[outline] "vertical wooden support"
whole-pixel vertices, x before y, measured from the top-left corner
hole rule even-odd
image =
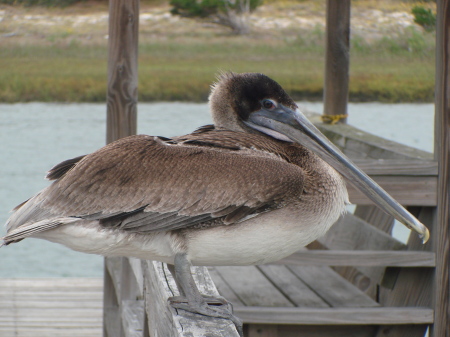
[[[109,143],[123,137],[136,134],[137,128],[137,92],[138,74],[137,69],[139,14],[139,0],[109,0],[109,31],[107,109],[107,126],[106,141]],[[131,317],[140,311],[138,306],[142,306],[141,310],[143,315],[143,303],[137,301],[133,302],[132,296],[136,301],[135,290],[130,280],[132,276],[129,272],[129,261],[125,258],[105,258],[104,292],[104,306],[103,335],[110,337],[120,337],[130,335],[129,331],[139,329],[124,322],[123,316]],[[123,273],[127,273],[126,277],[122,277]]]
[[[325,72],[324,95],[324,115],[328,116],[347,115],[347,106],[349,86],[349,46],[350,24],[350,0],[327,0],[326,41],[326,57]],[[340,118],[339,122],[345,123],[347,118]]]
[[[435,130],[436,134],[435,145],[435,155],[439,162],[437,225],[431,238],[436,257],[436,268],[433,293],[435,313],[435,323],[431,329],[431,336],[439,337],[443,336],[450,337],[450,307],[449,302],[450,292],[449,288],[450,240],[449,235],[450,219],[449,215],[450,209],[450,166],[449,162],[450,158],[450,0],[437,0],[437,8],[436,60],[435,117]]]
[[[138,75],[137,71],[138,43],[139,9],[139,0],[110,0],[109,7],[109,20],[108,81],[107,104],[107,141],[108,143],[123,137],[136,134],[137,128],[137,91]]]

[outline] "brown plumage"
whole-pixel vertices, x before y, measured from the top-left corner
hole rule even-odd
[[[112,143],[91,154],[67,160],[57,165],[49,171],[47,178],[56,181],[29,201],[19,206],[9,221],[8,228],[9,235],[4,239],[6,244],[49,229],[48,223],[36,227],[31,224],[52,218],[50,229],[66,223],[55,218],[71,218],[70,223],[93,221],[104,228],[121,230],[132,233],[146,233],[194,228],[204,228],[238,223],[247,217],[277,209],[298,200],[305,190],[305,172],[313,172],[318,158],[301,145],[268,137],[242,123],[260,104],[260,100],[266,97],[277,100],[292,108],[296,107],[295,103],[276,82],[260,74],[240,74],[223,74],[220,81],[214,85],[210,101],[215,126],[205,126],[188,135],[171,138],[156,137],[141,135],[128,137]],[[25,227],[32,225],[27,231],[17,231],[21,226]]]

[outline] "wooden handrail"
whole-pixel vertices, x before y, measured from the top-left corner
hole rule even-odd
[[[432,324],[434,321],[434,310],[427,308],[381,307],[358,308],[302,308],[296,307],[292,308],[280,307],[248,307],[236,307],[235,312],[246,323],[283,324],[324,325],[357,325],[362,324],[366,325],[375,324],[391,325],[410,324]]]
[[[358,250],[308,250],[306,251],[299,251],[283,259],[273,263],[274,264],[294,265],[305,266],[319,265],[326,266],[364,266],[369,267],[378,266],[401,267],[436,267],[435,252],[417,251],[380,251]]]

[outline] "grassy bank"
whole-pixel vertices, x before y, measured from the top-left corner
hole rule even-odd
[[[171,101],[176,100],[205,101],[212,81],[219,70],[263,72],[277,80],[296,99],[321,100],[324,67],[323,30],[319,27],[309,30],[292,30],[270,35],[263,32],[255,32],[248,36],[233,36],[218,28],[206,27],[199,31],[191,30],[197,23],[191,21],[183,33],[156,33],[154,28],[142,28],[139,62],[139,93],[141,101]],[[44,37],[37,42],[17,43],[13,39],[0,41],[0,102],[33,101],[92,102],[105,100],[107,51],[105,39],[98,38],[89,43],[80,35],[73,31],[74,30],[46,32]],[[433,101],[434,81],[434,35],[411,27],[400,34],[390,35],[370,41],[355,34],[352,39],[350,93],[350,101],[427,102]]]

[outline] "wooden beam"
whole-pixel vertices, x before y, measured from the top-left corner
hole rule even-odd
[[[327,0],[326,45],[325,84],[324,82],[324,115],[347,115],[348,90],[349,84],[349,46],[350,24],[350,0]],[[339,121],[345,123],[347,118],[344,118]]]
[[[120,138],[136,134],[137,130],[137,94],[138,74],[137,70],[139,13],[139,0],[109,0],[109,29],[108,68],[107,105],[107,119],[106,142],[110,143]],[[120,337],[129,335],[127,329],[136,330],[136,323],[123,321],[127,318],[133,319],[137,315],[143,314],[143,303],[139,301],[130,302],[126,295],[131,291],[126,283],[124,287],[120,287],[122,279],[126,279],[119,274],[130,270],[121,268],[128,263],[127,258],[106,258],[104,272],[104,306],[103,335],[109,337]],[[108,259],[121,267],[111,271],[107,269]],[[138,325],[143,323],[141,319]]]
[[[450,244],[449,240],[450,216],[450,167],[449,163],[450,157],[450,0],[437,0],[437,9],[436,60],[436,72],[435,105],[436,109],[435,126],[436,133],[435,146],[435,155],[439,162],[438,195],[437,225],[431,238],[437,261],[433,291],[433,299],[435,310],[435,323],[430,330],[430,336],[450,336],[450,327],[449,323],[450,313],[449,299],[450,295],[449,267],[450,261]]]
[[[281,260],[275,262],[272,264],[298,265],[303,266],[312,266],[316,265],[329,266],[364,266],[368,267],[379,266],[404,267],[436,267],[435,253],[422,251],[393,251],[345,250],[332,251],[324,250],[311,250],[309,251],[299,251]]]
[[[438,181],[436,176],[377,176],[371,175],[371,178],[379,184],[384,189],[396,200],[401,204],[405,206],[437,206],[437,189]],[[347,186],[351,203],[359,205],[373,205],[374,203],[363,193],[348,183]]]
[[[436,161],[417,160],[395,159],[355,159],[354,163],[368,175],[404,176],[433,176],[437,177],[438,171],[438,162]]]
[[[137,130],[137,93],[138,75],[137,71],[138,57],[139,0],[110,0],[109,5],[109,37],[108,60],[108,78],[107,101],[107,143],[111,142],[120,138],[135,134]]]
[[[428,308],[380,307],[360,308],[308,308],[256,307],[235,307],[235,313],[246,323],[285,324],[324,325],[360,325],[383,324],[389,325],[418,324],[426,324],[433,323],[433,310]]]

